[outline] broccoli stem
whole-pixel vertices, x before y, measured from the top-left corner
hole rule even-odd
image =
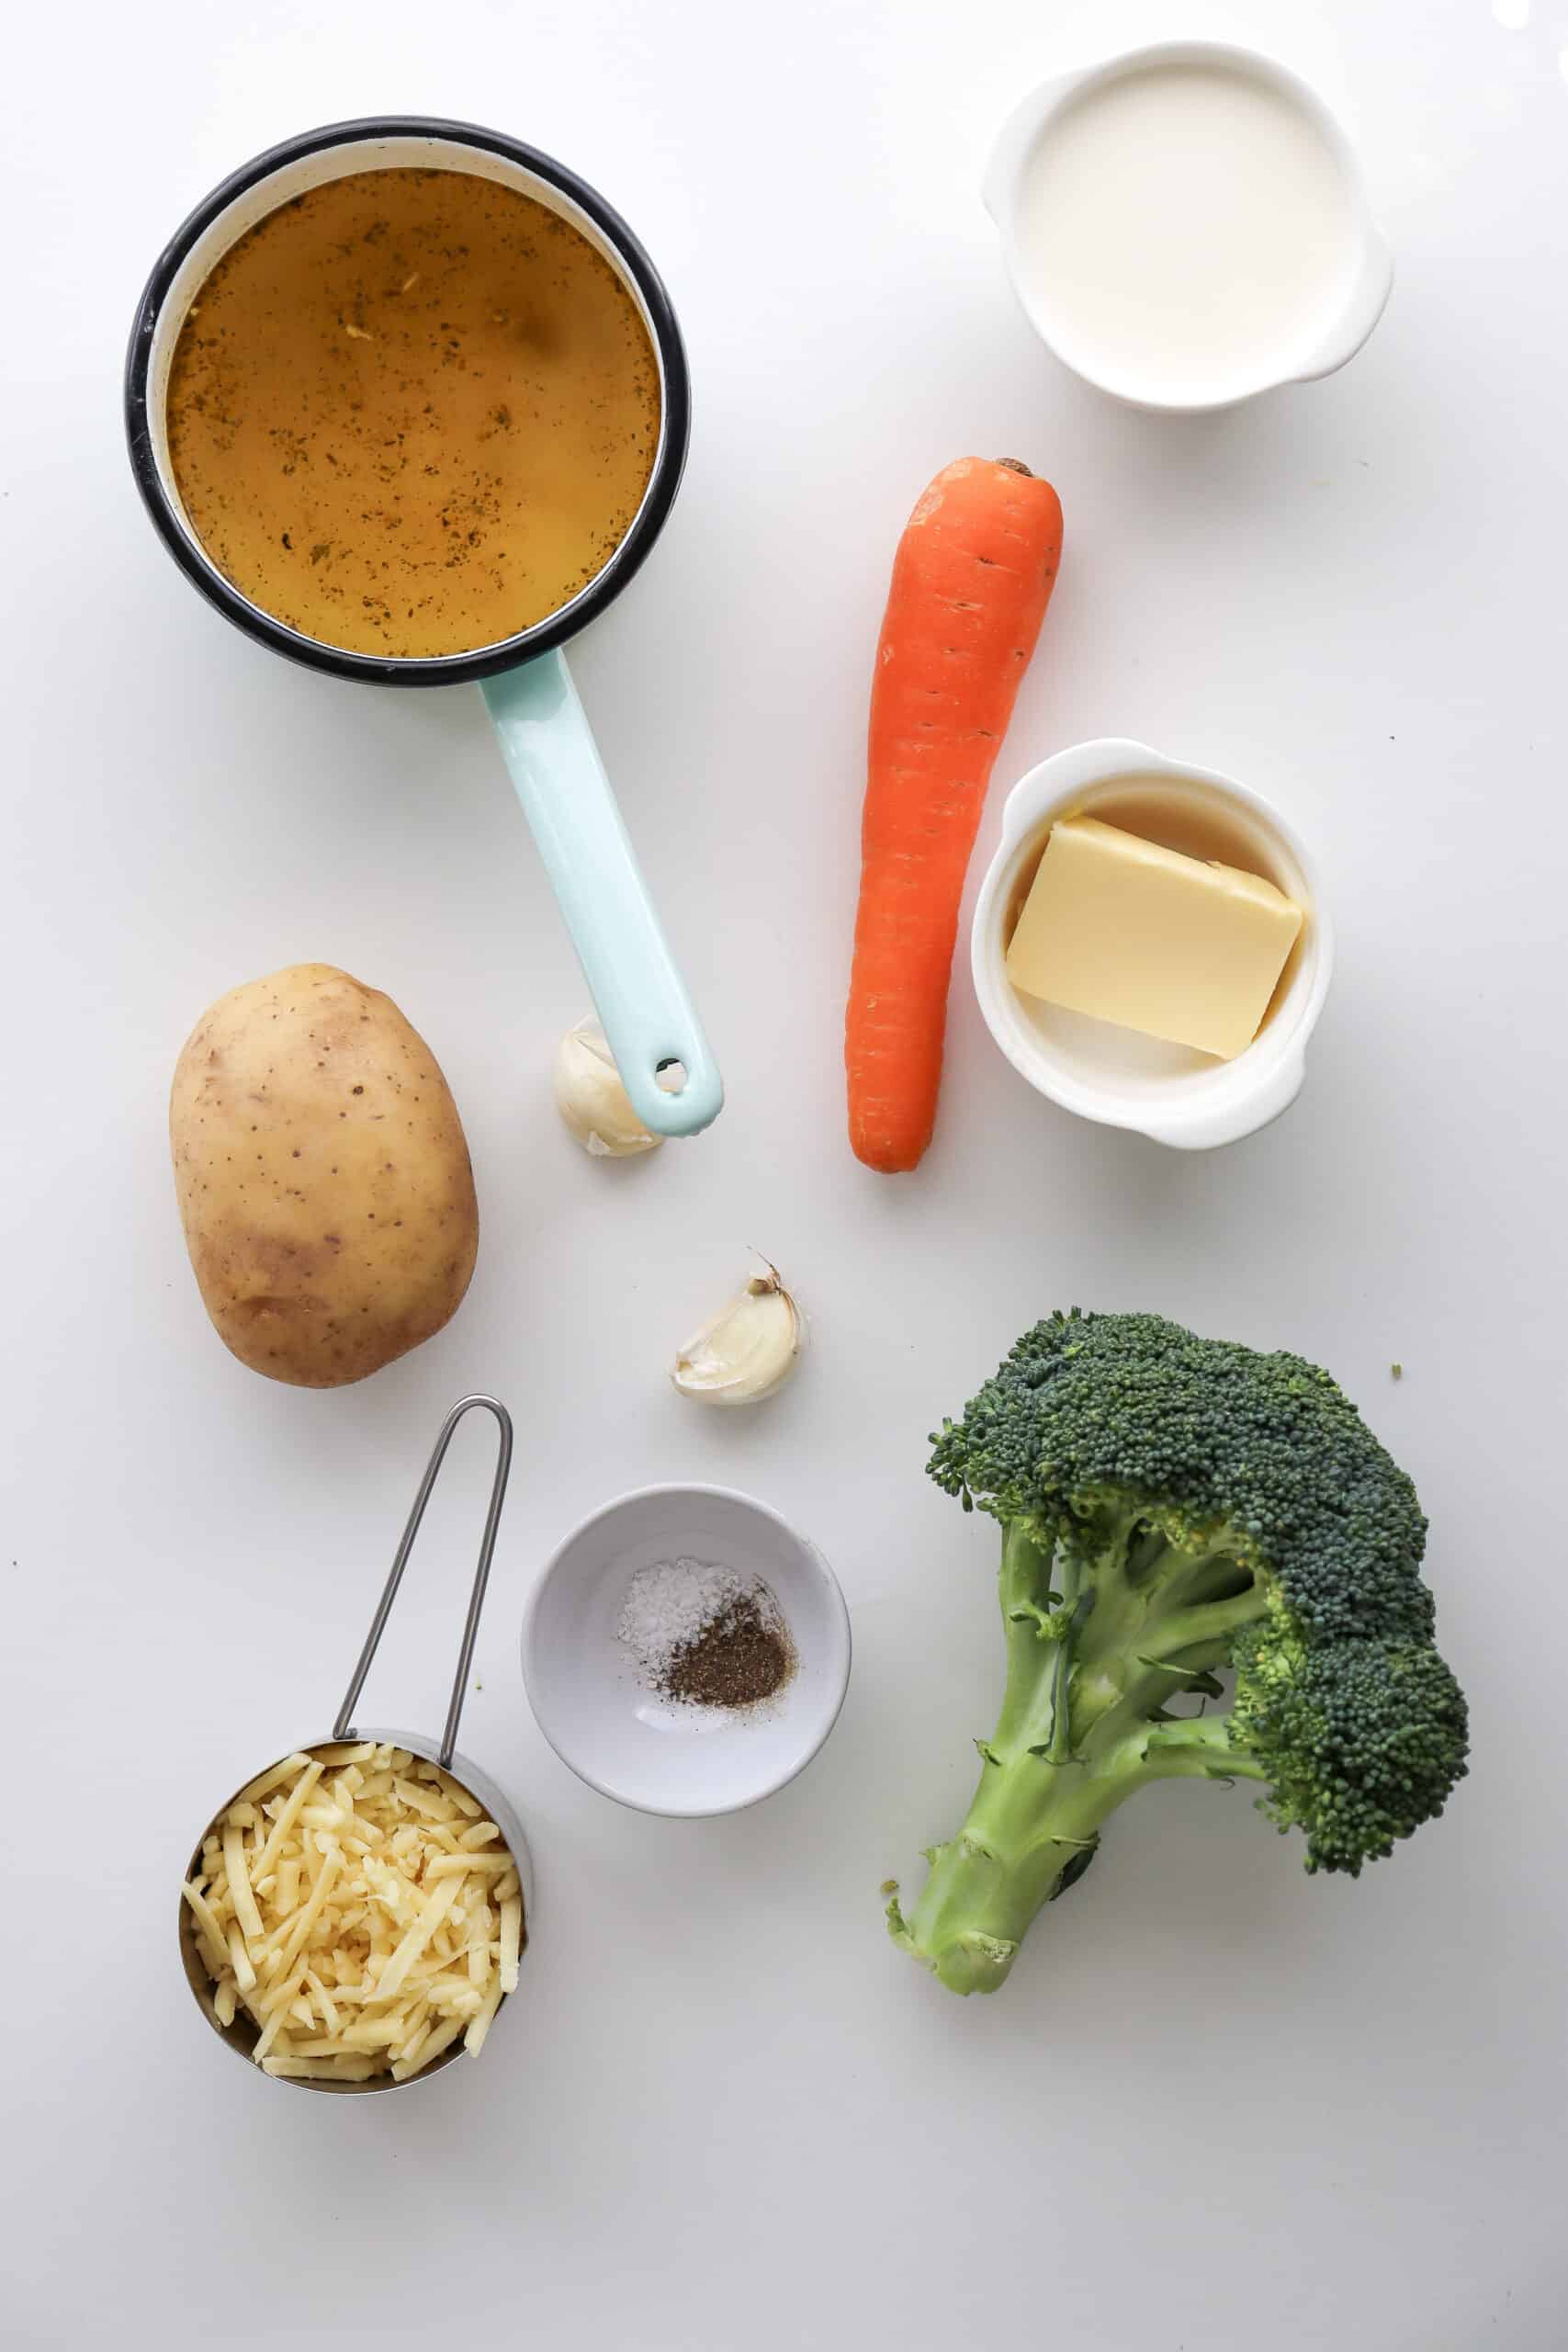
[[[974,1801],[957,1837],[929,1851],[929,1878],[907,1920],[894,1899],[887,1914],[893,1936],[954,1992],[993,1992],[1005,1981],[1028,1926],[1073,1866],[1084,1867],[1108,1815],[1141,1788],[1168,1777],[1266,1777],[1221,1715],[1159,1721],[1160,1702],[1189,1684],[1195,1668],[1224,1660],[1231,1632],[1266,1605],[1256,1586],[1236,1594],[1210,1566],[1215,1555],[1164,1551],[1150,1579],[1150,1550],[1129,1523],[1099,1531],[1092,1557],[1070,1543],[1049,1547],[1026,1521],[1005,1528],[999,1584],[1008,1654],[1007,1685],[995,1734],[980,1745],[984,1769]],[[1218,1584],[1219,1597],[1195,1600],[1192,1593]]]
[[[1092,1849],[1104,1819],[1142,1781],[1073,1763],[1062,1766],[1025,1752],[1021,1758],[987,1766],[974,1804],[957,1838],[931,1850],[928,1880],[906,1923],[894,1899],[887,1914],[896,1939],[953,1991],[993,1992],[1004,1982],[1031,1920],[1056,1890],[1069,1864]]]

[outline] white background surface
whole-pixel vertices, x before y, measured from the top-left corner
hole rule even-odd
[[[12,26],[6,175],[4,476],[8,896],[4,2306],[6,2342],[30,2347],[531,2343],[589,2352],[1075,2345],[1086,2352],[1549,2352],[1562,2342],[1563,266],[1568,262],[1568,8],[1560,0],[1341,0],[1326,8],[802,0],[789,6],[344,0],[30,9]],[[175,571],[139,511],[120,445],[118,369],[134,297],[183,213],[231,166],[317,121],[395,107],[491,120],[563,156],[626,211],[667,275],[689,338],[698,402],[692,463],[675,515],[636,585],[582,643],[575,665],[730,1085],[721,1125],[618,1170],[588,1165],[552,1125],[545,1074],[582,991],[472,691],[400,696],[296,673],[213,616]],[[988,1529],[965,1519],[922,1476],[925,1434],[1043,1310],[1143,1306],[1329,1363],[1417,1476],[1445,1645],[1474,1702],[1475,1768],[1448,1816],[1359,1883],[1309,1881],[1238,1792],[1157,1790],[1116,1823],[1093,1879],[1040,1927],[1002,1996],[958,2002],[888,1947],[877,1883],[919,1864],[965,1804],[1001,1679]],[[1042,649],[1004,750],[983,855],[1004,786],[1049,750],[1095,733],[1139,734],[1274,795],[1322,852],[1341,924],[1336,987],[1303,1096],[1274,1130],[1195,1159],[1072,1123],[1034,1098],[980,1031],[965,975],[955,987],[942,1126],[913,1179],[880,1181],[843,1140],[840,1051],[870,658],[897,529],[927,477],[959,452],[1015,453],[1051,473],[1068,548]],[[414,2097],[312,2104],[247,2076],[197,2019],[175,1959],[181,1863],[213,1803],[283,1743],[331,1719],[424,1452],[464,1387],[493,1385],[522,1425],[465,1745],[513,1793],[535,1840],[539,1914],[525,1996],[480,2064]],[[1124,35],[1216,27],[1318,77],[1362,144],[1398,261],[1393,305],[1369,349],[1336,379],[1223,420],[1163,424],[1112,410],[1059,372],[1016,313],[975,190],[990,133],[1022,87]],[[195,1294],[174,1210],[164,1123],[180,1043],[216,994],[288,960],[337,960],[393,994],[434,1045],[463,1107],[484,1223],[471,1295],[437,1341],[368,1384],[332,1396],[254,1379],[224,1354]],[[515,1666],[517,1622],[536,1564],[581,1513],[631,1484],[687,1475],[755,1488],[810,1531],[838,1566],[854,1614],[857,1666],[840,1727],[818,1764],[757,1813],[706,1825],[652,1821],[581,1786],[531,1722]],[[816,1321],[814,1360],[754,1420],[716,1425],[662,1385],[671,1346],[732,1287],[750,1243],[785,1269]],[[472,1423],[374,1690],[377,1707],[438,1724],[486,1473]]]

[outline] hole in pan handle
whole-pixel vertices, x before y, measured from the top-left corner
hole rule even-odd
[[[722,1080],[652,903],[566,662],[555,650],[484,681],[483,691],[507,766],[568,926],[624,1086],[637,1114],[655,1136],[687,1136],[706,1128],[724,1105]],[[659,1084],[659,1071],[678,1063],[685,1080],[675,1091]]]
[[[353,1738],[352,1717],[392,1608],[432,1491],[457,1423],[471,1408],[481,1408],[494,1415],[499,1430],[498,1458],[439,1755],[441,1768],[450,1770],[480,1614],[485,1596],[512,1459],[513,1437],[511,1415],[498,1400],[481,1393],[462,1397],[446,1416],[414,1499],[367,1637],[333,1725],[334,1740]]]

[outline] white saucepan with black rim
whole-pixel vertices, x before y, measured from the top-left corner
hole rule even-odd
[[[689,435],[691,390],[682,343],[670,298],[641,243],[598,192],[562,164],[508,136],[466,124],[416,117],[387,117],[333,125],[302,134],[252,160],[215,189],[180,227],[154,267],[137,310],[126,368],[126,423],[134,476],[157,529],[183,571],[219,611],[269,650],[339,678],[405,687],[479,682],[628,1094],[642,1122],[656,1134],[684,1136],[706,1127],[723,1105],[722,1080],[651,901],[560,649],[633,579],[668,516],[682,473]],[[299,631],[256,605],[216,566],[185,512],[173,472],[165,411],[174,351],[192,301],[218,262],[248,231],[283,204],[334,179],[380,168],[460,170],[521,191],[570,223],[613,267],[637,306],[657,358],[662,415],[649,482],[629,527],[604,568],[564,605],[513,638],[450,656],[390,658],[342,650]]]

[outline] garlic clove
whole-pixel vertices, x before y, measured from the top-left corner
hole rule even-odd
[[[618,1158],[637,1156],[657,1148],[663,1139],[649,1132],[632,1107],[600,1023],[590,1015],[567,1033],[558,1047],[553,1074],[554,1099],[564,1125],[591,1156]]]
[[[728,1407],[751,1405],[776,1394],[795,1370],[806,1340],[805,1320],[774,1269],[751,1279],[739,1295],[710,1320],[678,1351],[671,1378],[681,1394],[705,1404]]]

